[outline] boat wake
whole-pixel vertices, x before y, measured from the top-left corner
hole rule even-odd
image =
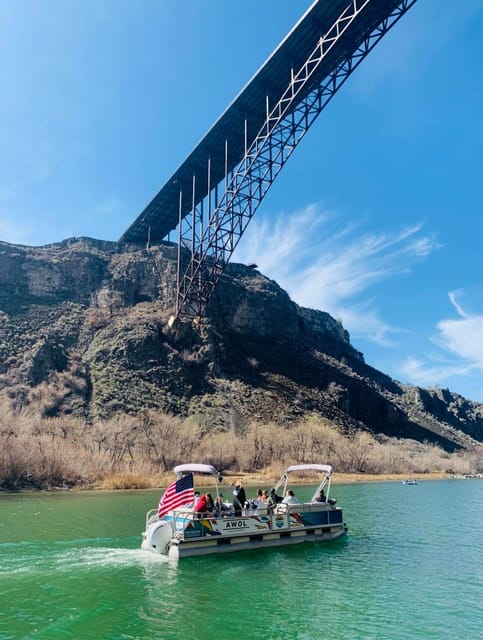
[[[82,549],[72,549],[63,554],[57,560],[58,564],[58,568],[64,567],[70,570],[78,570],[94,568],[140,566],[156,564],[166,564],[168,559],[158,556],[153,563],[152,553],[138,549],[110,548],[96,547],[88,548]]]
[[[77,546],[69,547],[64,543],[61,548],[38,544],[33,543],[28,545],[9,545],[11,553],[3,553],[2,563],[0,567],[0,578],[5,578],[12,575],[27,574],[38,574],[56,572],[83,572],[109,568],[115,569],[133,567],[147,568],[151,566],[168,563],[167,558],[139,549],[135,549],[95,546]]]

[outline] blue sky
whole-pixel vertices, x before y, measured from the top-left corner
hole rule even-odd
[[[261,271],[281,284],[299,304],[325,310],[341,320],[368,363],[405,383],[444,387],[483,402],[482,168],[483,150],[483,5],[480,0],[466,0],[460,3],[420,0],[379,44],[323,112],[279,176],[247,230],[235,257],[242,261],[256,261]],[[0,0],[0,240],[37,246],[76,235],[116,240],[150,200],[311,3],[291,0],[61,0]]]

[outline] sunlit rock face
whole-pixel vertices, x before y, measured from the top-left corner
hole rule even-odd
[[[28,407],[47,416],[74,414],[89,420],[124,412],[134,414],[148,407],[184,416],[195,416],[209,429],[243,428],[252,420],[290,425],[313,414],[327,417],[346,431],[364,429],[377,433],[437,442],[449,450],[482,440],[483,407],[446,390],[426,390],[404,386],[366,364],[361,353],[354,349],[342,324],[323,311],[299,307],[278,284],[262,275],[256,268],[238,264],[228,265],[202,322],[179,321],[170,330],[168,323],[175,301],[177,247],[168,243],[149,248],[75,237],[57,244],[34,248],[0,243],[0,395],[16,409]]]

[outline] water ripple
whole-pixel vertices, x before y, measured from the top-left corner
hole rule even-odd
[[[62,640],[68,638],[106,640],[145,640],[149,638],[209,640],[216,636],[225,640],[312,640],[323,637],[333,640],[447,640],[480,638],[483,621],[481,612],[483,563],[483,483],[462,482],[422,483],[410,492],[396,484],[337,486],[338,503],[344,505],[350,535],[329,545],[305,544],[296,547],[184,559],[177,566],[140,549],[139,523],[143,523],[143,495],[130,493],[110,495],[96,512],[92,496],[84,504],[89,517],[83,518],[82,500],[76,497],[75,510],[79,516],[71,531],[68,524],[73,509],[68,501],[49,503],[45,522],[35,530],[48,532],[44,538],[14,542],[19,520],[4,518],[3,523],[13,522],[0,546],[0,639],[29,639]],[[53,504],[59,504],[56,514],[59,535],[54,536],[48,526]],[[41,513],[44,499],[40,496],[34,512]],[[62,507],[72,510],[63,518]],[[132,520],[125,515],[134,512]]]

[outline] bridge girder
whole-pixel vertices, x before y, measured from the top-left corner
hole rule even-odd
[[[160,241],[173,229],[178,228],[178,262],[175,319],[180,315],[201,317],[225,268],[249,223],[269,189],[285,164],[318,116],[353,72],[381,39],[417,0],[316,0],[297,24],[163,188],[120,239],[131,242]]]
[[[191,257],[183,272],[179,271],[175,317],[182,315],[194,317],[202,316],[227,263],[230,259],[246,228],[278,174],[318,116],[353,72],[391,27],[403,16],[417,0],[402,0],[359,45],[350,56],[335,67],[324,81],[306,94],[304,90],[325,57],[372,0],[354,0],[341,15],[324,37],[320,38],[311,54],[296,73],[292,73],[291,80],[282,96],[271,109],[267,108],[266,120],[236,169],[226,181],[226,187],[221,199],[209,215],[206,223],[199,208],[193,207],[190,228],[192,233],[191,242],[182,234],[182,220],[179,221],[180,236],[178,244],[191,249]],[[199,233],[192,232],[198,225]]]

